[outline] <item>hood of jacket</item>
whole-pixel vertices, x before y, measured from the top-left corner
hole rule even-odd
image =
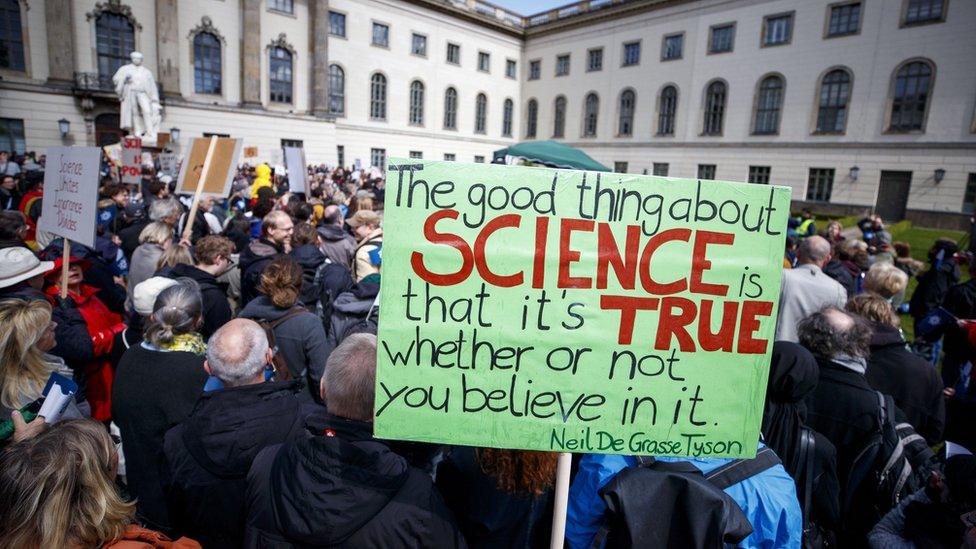
[[[327,422],[326,435],[298,440],[282,447],[275,458],[270,470],[271,500],[278,527],[296,541],[318,546],[329,546],[343,542],[376,516],[394,497],[406,481],[410,472],[406,459],[392,452],[384,443],[372,438],[370,424],[332,417]]]
[[[325,256],[315,244],[304,244],[293,249],[290,254],[299,264],[304,271],[313,273],[325,260]]]
[[[248,245],[240,255],[239,262],[240,266],[243,272],[253,263],[259,259],[275,255],[283,252],[271,242],[262,238],[262,239],[253,241]]]
[[[333,302],[333,308],[342,313],[360,316],[367,314],[374,301],[379,291],[379,284],[365,283],[361,281],[353,286],[350,290],[340,293]]]
[[[300,417],[300,400],[298,396],[304,393],[304,388],[301,380],[286,381],[227,388],[204,394],[197,403],[192,413],[183,423],[182,439],[188,451],[199,465],[215,476],[222,477],[241,477],[246,475],[255,456],[264,448],[286,439],[292,429],[302,429],[302,423],[296,420]]]
[[[345,240],[349,236],[343,228],[335,225],[325,225],[318,227],[317,232],[325,241],[340,241]]]
[[[870,345],[873,352],[876,348],[898,345],[904,346],[905,342],[901,332],[898,328],[883,324],[872,322],[872,335]]]
[[[170,268],[167,275],[172,278],[187,277],[197,282],[200,287],[201,291],[205,291],[211,288],[221,289],[216,277],[192,265],[184,264],[179,264]]]

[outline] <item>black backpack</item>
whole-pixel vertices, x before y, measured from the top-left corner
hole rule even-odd
[[[689,462],[662,462],[650,457],[637,456],[638,466],[624,469],[598,492],[607,506],[607,518],[592,542],[591,548],[599,549],[606,542],[605,547],[721,547],[725,544],[737,544],[753,533],[753,528],[740,507],[724,490],[780,463],[779,459],[771,449],[765,447],[759,450],[755,458],[734,460],[706,474]]]
[[[303,379],[305,374],[305,370],[299,372],[298,377],[293,375],[284,358],[279,351],[276,341],[274,330],[286,321],[294,317],[306,312],[306,308],[299,306],[295,306],[283,315],[275,320],[271,321],[264,319],[255,319],[264,331],[268,340],[269,346],[273,352],[272,365],[274,369],[274,377],[275,381],[287,381],[296,377]]]

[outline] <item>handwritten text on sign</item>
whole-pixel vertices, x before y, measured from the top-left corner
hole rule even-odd
[[[375,430],[377,436],[446,443],[556,451],[709,456],[750,456],[756,451],[780,280],[789,191],[784,187],[547,169],[394,159],[389,167],[385,217]]]
[[[96,147],[49,147],[46,151],[48,162],[44,180],[44,194],[38,228],[89,246],[94,246],[96,213],[97,209],[100,149]]]

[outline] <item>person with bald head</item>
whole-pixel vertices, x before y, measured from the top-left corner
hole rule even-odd
[[[301,379],[278,382],[269,379],[268,372],[273,354],[264,331],[255,321],[239,318],[229,322],[216,331],[209,340],[204,368],[218,383],[208,383],[208,387],[217,386],[221,388],[204,393],[187,419],[167,432],[164,443],[164,486],[174,531],[189,532],[206,547],[240,547],[243,542],[245,517],[244,500],[247,473],[255,457],[264,448],[307,435],[312,425],[323,421],[317,414],[324,414],[325,409],[304,396],[305,390]]]
[[[317,228],[322,243],[320,248],[324,255],[334,263],[348,268],[351,264],[356,252],[357,245],[355,239],[343,228],[344,220],[341,210],[337,205],[333,204],[325,207],[322,225]]]
[[[828,306],[833,306],[842,309],[847,300],[847,292],[839,283],[823,272],[823,267],[831,260],[831,246],[827,240],[819,236],[812,236],[801,241],[797,253],[797,266],[792,269],[784,269],[779,301],[779,313],[776,330],[776,341],[798,342],[797,324],[811,314]]]

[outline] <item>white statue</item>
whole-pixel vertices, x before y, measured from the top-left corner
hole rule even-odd
[[[156,82],[151,71],[142,65],[143,55],[135,50],[130,55],[131,64],[122,65],[112,77],[116,93],[121,103],[120,114],[120,127],[136,137],[140,137],[145,144],[155,145],[161,121],[159,96]]]

